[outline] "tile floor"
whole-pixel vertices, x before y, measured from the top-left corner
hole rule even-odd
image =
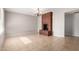
[[[51,36],[37,35],[28,35],[24,36],[12,37],[8,37],[5,41],[4,45],[2,49],[4,51],[79,51],[79,38],[77,37],[64,37],[66,38],[62,37],[55,37]]]

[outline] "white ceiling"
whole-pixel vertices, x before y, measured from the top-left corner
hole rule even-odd
[[[36,15],[37,9],[35,8],[5,8],[6,11],[19,13],[27,15],[32,15],[32,16]],[[40,11],[43,13],[50,12],[50,8],[40,8]]]

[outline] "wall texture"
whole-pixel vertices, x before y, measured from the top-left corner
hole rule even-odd
[[[32,34],[37,32],[37,17],[33,16],[26,15],[15,13],[5,11],[5,15],[6,25],[6,36],[16,36],[21,35]]]

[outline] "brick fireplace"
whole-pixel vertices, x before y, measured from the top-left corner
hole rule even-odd
[[[52,34],[52,19],[53,13],[51,12],[49,12],[42,15],[42,29],[39,31],[40,33],[41,34],[49,36],[53,35]]]

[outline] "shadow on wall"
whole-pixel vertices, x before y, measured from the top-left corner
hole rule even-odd
[[[79,13],[73,13],[71,14],[65,14],[65,35],[74,36],[75,36],[79,37]]]
[[[74,19],[73,21],[74,17],[73,19],[73,14],[65,14],[65,35],[68,36],[73,36],[74,35],[73,31],[74,33]]]

